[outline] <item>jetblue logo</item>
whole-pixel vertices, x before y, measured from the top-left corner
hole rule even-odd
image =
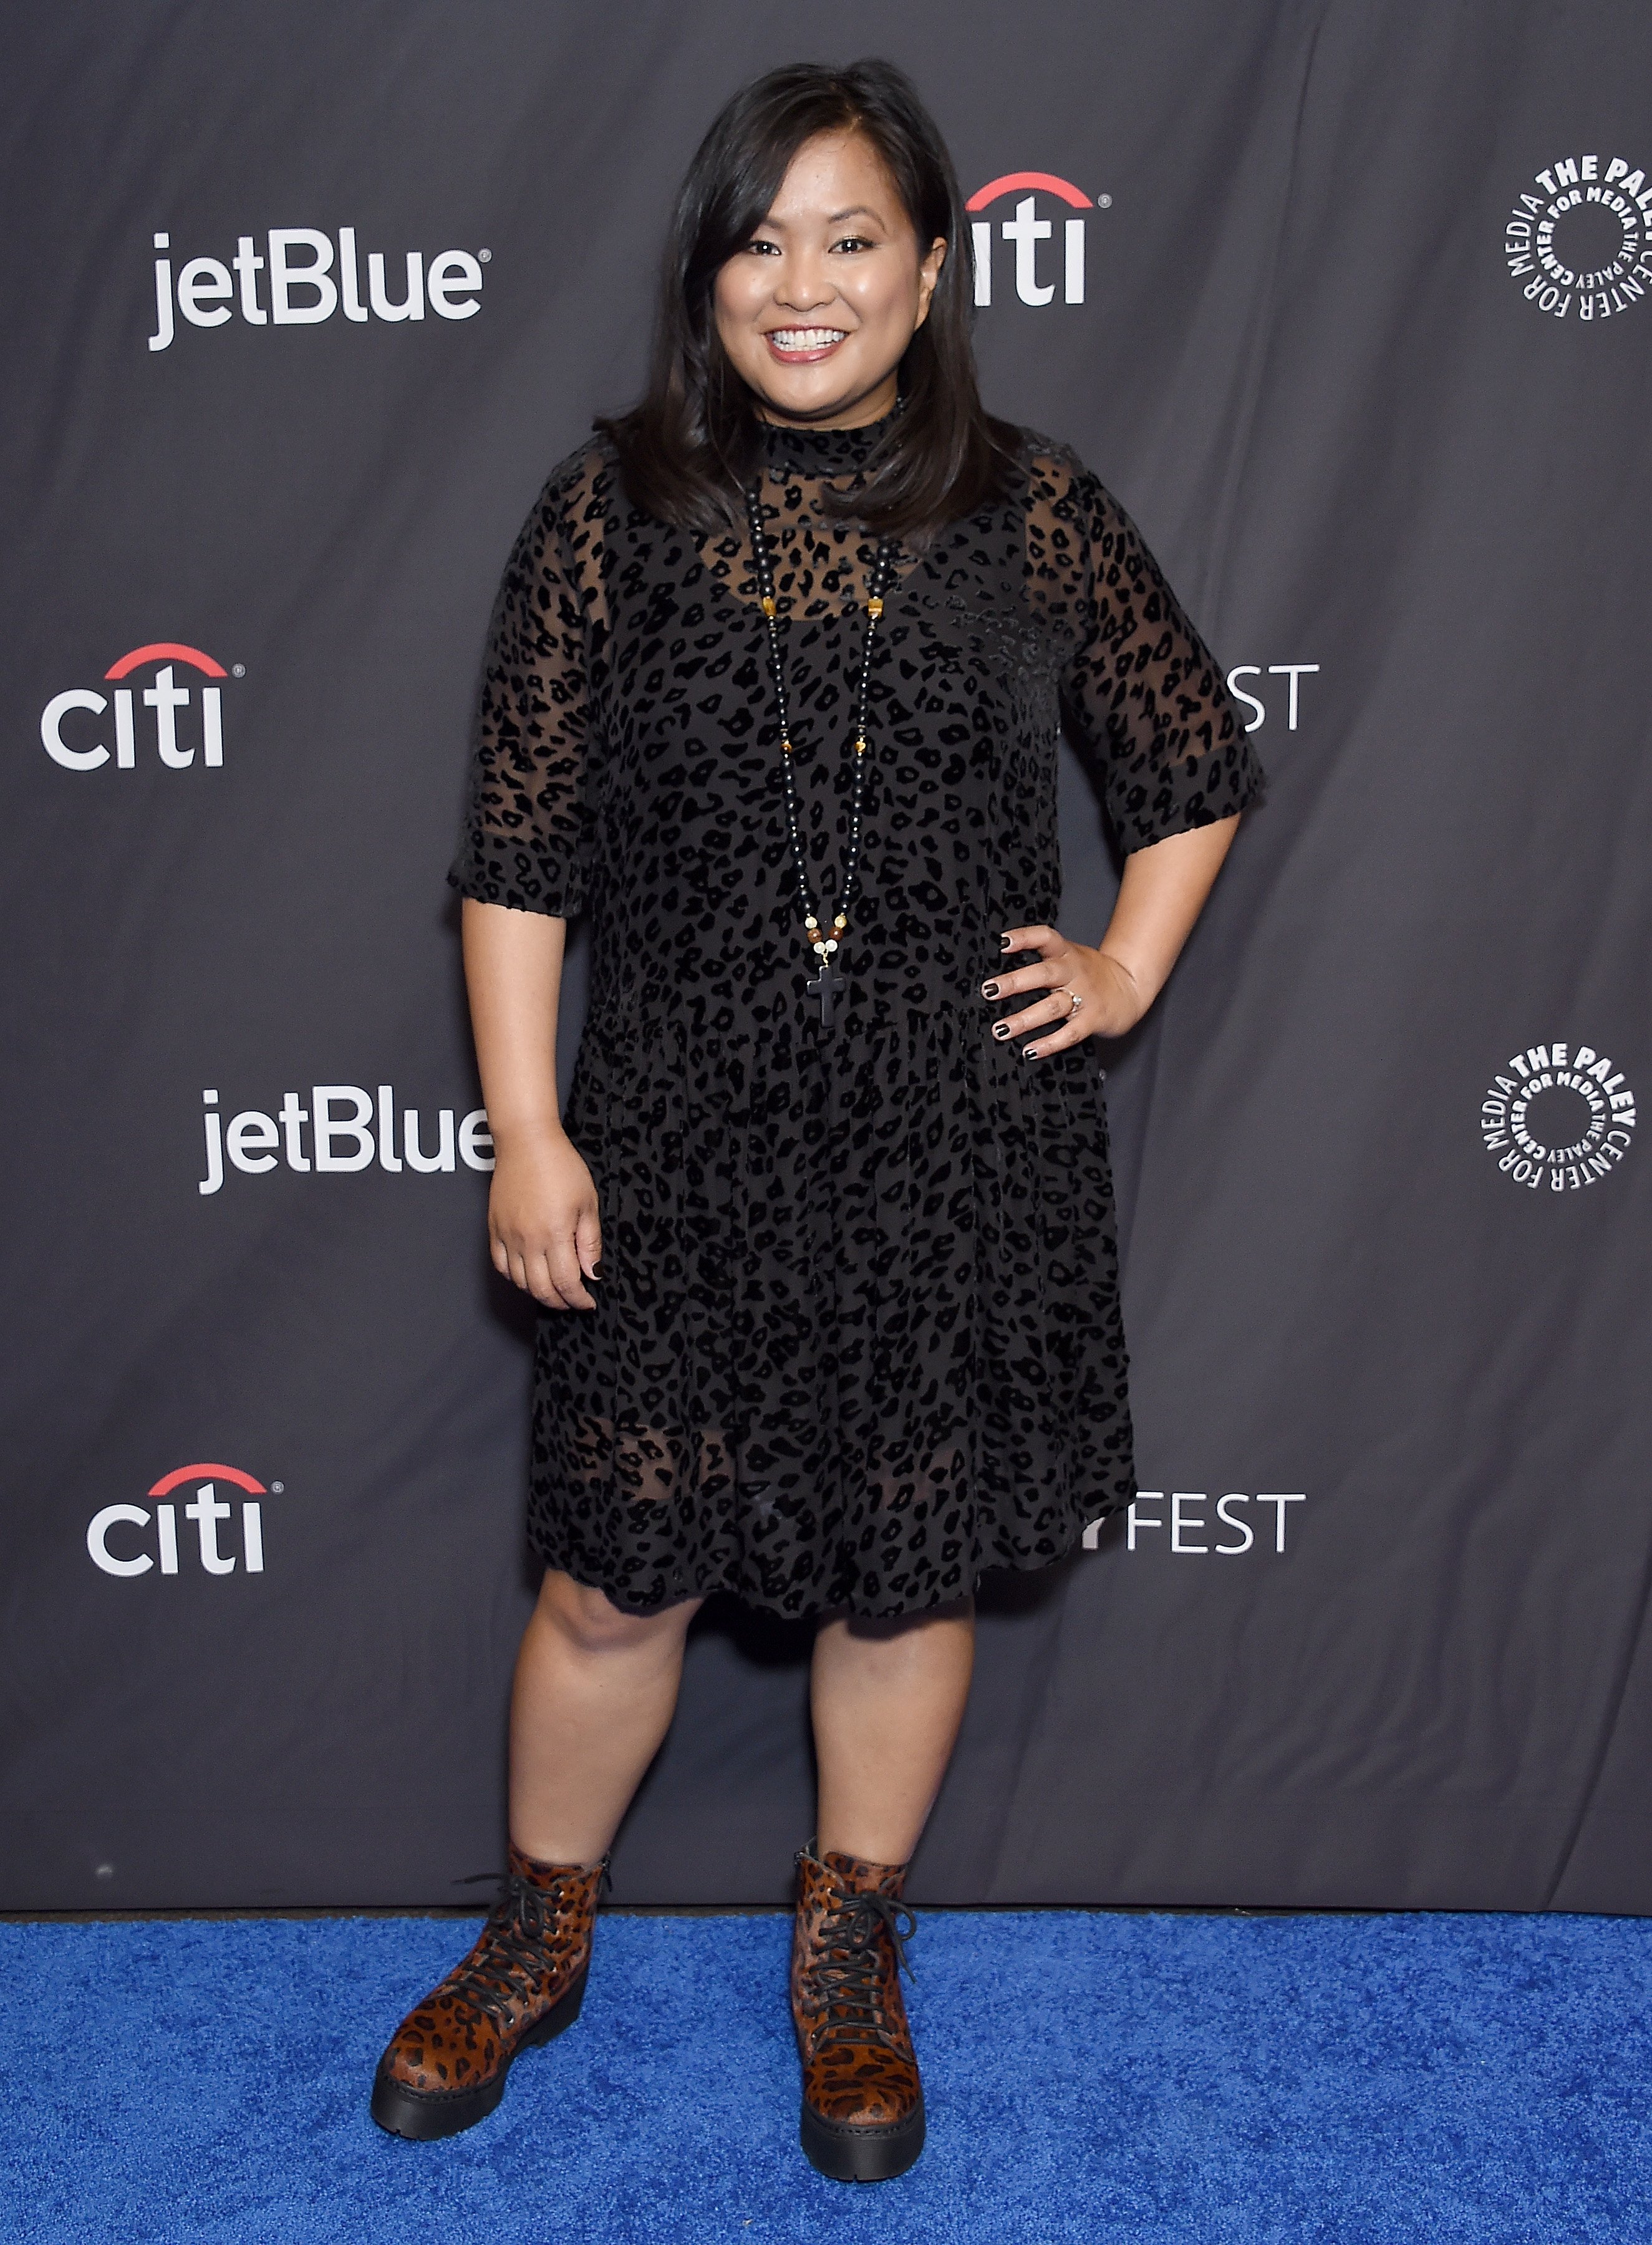
[[[1110,207],[1112,198],[1104,194],[1093,199],[1067,180],[1044,172],[1029,171],[1001,175],[969,197],[976,304],[985,308],[993,302],[995,240],[1000,240],[1012,252],[1009,266],[1016,297],[1026,306],[1046,307],[1059,300],[1069,306],[1086,302],[1086,218],[1072,214]],[[979,215],[1004,204],[1012,206],[999,220]]]
[[[495,1156],[485,1110],[439,1109],[431,1122],[410,1106],[398,1109],[394,1087],[336,1084],[311,1086],[307,1105],[297,1090],[288,1090],[274,1111],[246,1109],[224,1117],[215,1088],[202,1091],[205,1173],[197,1184],[200,1196],[213,1196],[222,1190],[228,1171],[259,1177],[282,1168],[294,1174],[355,1174],[376,1168],[386,1173],[453,1174],[460,1163],[471,1171],[491,1172]]]
[[[361,256],[354,227],[340,227],[335,236],[308,227],[274,228],[263,236],[240,236],[234,257],[193,256],[177,268],[168,253],[154,259],[155,331],[147,340],[153,354],[171,348],[181,322],[198,329],[219,329],[235,320],[254,328],[315,326],[339,314],[352,323],[423,322],[428,312],[444,322],[467,321],[477,313],[489,250],[448,249],[429,256],[416,248],[397,256],[374,249]],[[153,234],[155,250],[170,253],[170,234]]]

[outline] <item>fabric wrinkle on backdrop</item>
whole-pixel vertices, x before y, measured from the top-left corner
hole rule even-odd
[[[969,1720],[912,1878],[917,1902],[1652,1910],[1652,1689],[1645,1299],[1634,1251],[1648,1213],[1634,1095],[1647,1081],[1645,368],[1652,341],[1652,21],[1622,0],[1582,11],[1500,0],[1420,14],[1391,0],[842,7],[829,28],[726,0],[602,16],[563,3],[131,12],[78,0],[12,34],[8,267],[7,821],[17,930],[9,1011],[3,1907],[23,1909],[467,1903],[501,1860],[504,1695],[532,1582],[522,1550],[530,1318],[485,1265],[488,1139],[467,1038],[448,889],[482,645],[504,555],[549,468],[638,386],[666,199],[732,86],[782,60],[884,52],[915,73],[971,193],[982,386],[991,410],[1069,441],[1130,512],[1241,695],[1270,783],[1154,1016],[1107,1058],[1138,1438],[1136,1506],[1048,1577],[989,1585]],[[615,1851],[619,1902],[778,1903],[809,1827],[805,1630],[719,1606],[695,1625],[679,1719]],[[1093,788],[1063,750],[1064,928],[1093,939],[1117,877]],[[563,1082],[581,1010],[576,937]]]

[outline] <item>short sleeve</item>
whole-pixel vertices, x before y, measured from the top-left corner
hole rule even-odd
[[[461,847],[448,879],[465,898],[570,919],[586,903],[595,847],[592,725],[585,616],[564,546],[561,491],[554,478],[522,530],[507,565],[491,622],[484,672],[478,726]]]
[[[1103,763],[1107,808],[1121,848],[1127,853],[1244,811],[1261,797],[1263,778],[1219,665],[1186,616],[1132,520],[1094,477],[1080,469],[1052,499],[1065,530],[1073,571],[1071,615],[1079,640],[1063,679],[1064,714],[1078,737]]]

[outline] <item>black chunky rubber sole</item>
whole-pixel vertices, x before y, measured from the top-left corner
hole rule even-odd
[[[523,2038],[491,2079],[470,2089],[450,2092],[418,2092],[389,2077],[382,2065],[375,2082],[370,2106],[371,2118],[387,2132],[411,2140],[433,2140],[457,2133],[484,2120],[500,2103],[511,2065],[524,2051],[545,2045],[572,2025],[579,2015],[589,1969],[587,1965],[543,2020]]]
[[[801,2111],[800,2140],[805,2154],[816,2169],[830,2178],[846,2181],[874,2182],[895,2178],[911,2167],[920,2155],[926,2138],[924,2110],[921,2094],[913,2113],[901,2122],[877,2127],[827,2121],[804,2103]]]

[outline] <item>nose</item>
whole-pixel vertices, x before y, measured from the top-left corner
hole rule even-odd
[[[775,292],[775,302],[783,309],[798,314],[813,310],[830,301],[836,290],[817,252],[797,252],[786,258]]]

